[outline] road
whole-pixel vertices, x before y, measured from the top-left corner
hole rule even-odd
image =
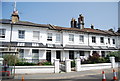
[[[51,74],[40,74],[28,75],[24,75],[25,80],[24,81],[102,81],[102,75],[101,71],[103,70],[90,70],[88,71],[75,72],[65,73]],[[107,81],[112,81],[113,76],[112,69],[104,69]],[[21,79],[23,75],[20,75],[16,76],[16,79],[12,80],[13,79],[9,80],[2,80],[5,81],[22,81]]]

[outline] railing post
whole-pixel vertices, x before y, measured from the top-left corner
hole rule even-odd
[[[67,72],[71,72],[71,60],[70,59],[66,59],[65,62],[65,71]]]
[[[54,70],[55,73],[59,73],[59,59],[55,59],[54,62],[55,69]]]
[[[80,71],[81,67],[81,60],[79,59],[75,59],[75,65],[76,63],[75,68],[76,71]]]
[[[111,67],[114,68],[115,68],[115,57],[109,57],[109,58],[111,62]]]

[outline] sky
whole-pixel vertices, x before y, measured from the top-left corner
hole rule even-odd
[[[118,2],[17,2],[17,9],[19,12],[20,20],[23,21],[28,21],[41,24],[50,24],[59,26],[64,27],[70,27],[70,22],[72,18],[78,19],[79,14],[83,14],[83,15],[85,18],[85,26],[86,28],[90,28],[90,25],[93,24],[94,24],[95,28],[98,29],[107,30],[111,28],[117,30],[118,26]],[[5,19],[9,19],[11,18],[11,14],[13,11],[13,2],[2,2],[2,18]]]

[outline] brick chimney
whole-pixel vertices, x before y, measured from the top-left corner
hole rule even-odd
[[[92,23],[91,25],[91,29],[94,29],[94,25]]]
[[[12,18],[11,17],[12,23],[15,23],[19,21],[18,9],[17,11],[16,6],[16,1],[14,4],[14,8],[13,12],[11,16]]]
[[[77,28],[77,22],[73,17],[71,20],[71,28]]]
[[[80,13],[78,20],[78,28],[80,29],[84,29],[84,16],[81,14]]]

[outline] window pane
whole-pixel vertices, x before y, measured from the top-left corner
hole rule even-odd
[[[18,35],[19,38],[24,39],[25,37],[25,31],[23,30],[19,30]]]
[[[39,31],[33,31],[33,39],[38,40],[39,40]]]
[[[96,43],[96,37],[92,36],[92,43]]]
[[[104,38],[102,37],[100,37],[100,42],[103,43],[104,43]]]
[[[79,37],[80,42],[84,42],[84,37],[85,36],[81,35]]]
[[[60,34],[56,34],[56,41],[60,41]]]
[[[0,38],[5,38],[5,34],[6,30],[4,29],[0,29]]]
[[[47,35],[48,35],[47,39],[48,41],[52,41],[52,33],[48,33]]]
[[[74,35],[73,34],[69,34],[69,41],[72,41],[73,43],[74,39]]]

